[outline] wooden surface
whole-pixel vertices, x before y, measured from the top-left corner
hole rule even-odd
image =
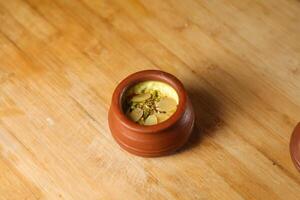
[[[105,1],[79,0],[0,0],[0,200],[37,199],[106,199],[164,199],[172,199],[263,200],[269,199],[300,200],[300,176],[292,164],[288,150],[289,138],[294,127],[300,119],[300,2],[296,0],[225,0],[215,1],[189,0],[181,1],[139,0],[109,0]],[[188,145],[174,156],[147,159],[133,156],[120,149],[110,134],[107,122],[107,116],[111,95],[117,83],[129,74],[144,69],[162,69],[180,78],[188,90],[196,112],[196,129]]]

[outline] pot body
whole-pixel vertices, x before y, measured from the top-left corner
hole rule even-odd
[[[187,141],[193,129],[195,118],[194,110],[185,90],[180,81],[172,75],[161,71],[153,70],[145,70],[147,71],[138,72],[126,78],[119,84],[114,92],[111,105],[109,110],[108,117],[109,127],[114,138],[121,147],[127,151],[138,156],[153,157],[167,155],[172,153],[184,145]],[[179,96],[179,104],[177,110],[174,114],[174,116],[159,124],[151,126],[145,126],[139,125],[131,121],[127,118],[122,110],[122,96],[128,88],[134,84],[146,80],[154,80],[163,81],[171,85],[177,92]]]

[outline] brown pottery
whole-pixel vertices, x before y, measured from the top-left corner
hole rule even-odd
[[[292,160],[296,167],[299,171],[300,173],[300,123],[298,123],[298,124],[294,130],[294,131],[291,137],[290,144],[290,152]]]
[[[122,148],[129,152],[139,156],[149,157],[162,156],[172,153],[184,145],[187,141],[193,129],[195,118],[194,111],[185,89],[182,83],[177,78],[170,74],[159,70],[145,70],[130,75],[118,84],[113,94],[110,108],[108,116],[109,127],[114,138]],[[179,97],[179,103],[175,112],[170,118],[163,122],[152,126],[144,126],[136,123],[127,118],[123,110],[123,102],[126,91],[132,86],[142,81],[160,81],[168,84],[175,89]]]

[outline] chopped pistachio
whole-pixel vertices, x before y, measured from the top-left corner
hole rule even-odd
[[[126,99],[126,106],[125,104],[126,115],[135,122],[141,125],[154,125],[162,122],[166,120],[175,112],[177,108],[177,104],[175,100],[167,96],[163,96],[161,92],[157,90],[147,89],[149,90],[142,90],[140,94],[135,94],[128,96],[128,99]]]

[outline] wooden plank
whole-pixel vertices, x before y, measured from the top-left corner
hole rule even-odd
[[[210,1],[188,0],[184,2],[175,0],[159,1],[112,0],[96,1],[80,0],[76,1],[66,0],[13,0],[0,3],[0,199],[125,199],[165,199],[300,199],[300,178],[289,157],[288,146],[290,134],[300,115],[299,77],[300,65],[300,38],[299,3],[293,0],[287,1]],[[173,156],[146,159],[133,156],[121,150],[110,135],[107,123],[107,113],[112,92],[117,83],[128,74],[142,69],[162,69],[175,75],[183,81],[191,97],[197,116],[195,133],[185,148]]]
[[[10,165],[1,157],[0,160],[0,172],[1,170],[0,179],[1,184],[0,187],[0,192],[1,196],[0,199],[3,200],[10,200],[22,199],[35,200],[40,198],[42,196],[36,196],[41,194],[40,193],[40,192],[36,187],[29,183],[21,179],[23,178],[21,174],[15,174],[14,168]],[[33,186],[36,190],[32,191],[31,190]]]

